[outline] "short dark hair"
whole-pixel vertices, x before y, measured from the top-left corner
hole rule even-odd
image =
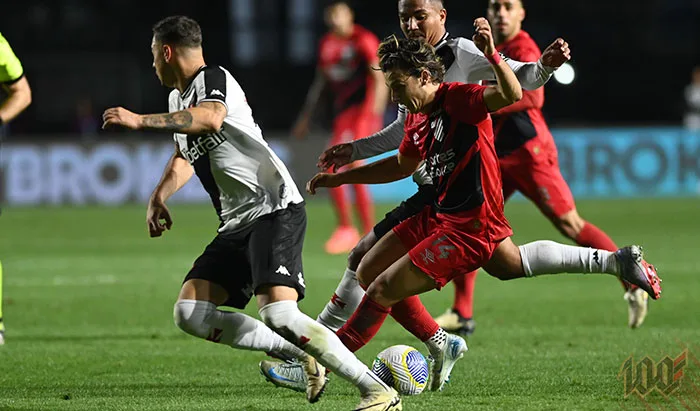
[[[160,43],[193,48],[201,47],[202,43],[202,35],[201,28],[195,20],[185,16],[170,16],[161,20],[154,25],[152,30],[155,38]]]
[[[436,55],[434,47],[421,39],[397,38],[394,34],[383,40],[378,49],[379,64],[382,71],[399,70],[404,72],[410,76],[419,77],[423,70],[428,70],[435,83],[439,83],[443,81],[445,73],[445,67],[440,58]]]

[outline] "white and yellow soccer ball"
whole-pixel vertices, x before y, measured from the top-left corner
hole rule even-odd
[[[388,385],[393,387],[402,395],[418,395],[423,391],[427,384],[429,373],[428,363],[423,355],[413,347],[405,345],[395,345],[387,348],[378,354],[373,363],[372,370],[383,381]]]

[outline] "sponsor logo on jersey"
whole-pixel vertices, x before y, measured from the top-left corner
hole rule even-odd
[[[203,135],[198,137],[197,139],[190,143],[188,141],[188,147],[181,150],[182,155],[192,164],[202,156],[213,150],[226,141],[226,137],[217,133],[215,134]]]

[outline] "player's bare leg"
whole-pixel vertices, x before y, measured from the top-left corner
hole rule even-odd
[[[572,273],[600,273],[611,274],[643,289],[654,299],[659,298],[661,293],[660,281],[653,266],[644,261],[642,251],[639,246],[628,246],[613,252],[597,249],[564,245],[551,241],[538,241],[526,244],[519,247],[514,244],[511,239],[507,237],[495,250],[492,257],[483,267],[488,273],[502,280],[507,280],[549,274]]]

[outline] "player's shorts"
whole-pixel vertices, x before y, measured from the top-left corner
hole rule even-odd
[[[499,159],[502,177],[504,198],[506,200],[517,190],[536,204],[543,213],[550,218],[560,217],[575,208],[574,198],[568,185],[562,175],[559,167],[557,151],[553,139],[540,139],[536,138],[529,141],[519,149],[504,157]]]
[[[298,300],[304,299],[305,283],[302,262],[302,250],[306,227],[306,218],[305,205],[301,204],[289,204],[287,208],[260,217],[244,229],[233,233],[219,233],[196,260],[183,282],[192,279],[203,279],[219,285],[228,292],[228,299],[223,305],[241,309],[245,307],[257,289],[264,285],[280,285],[295,288],[299,296]]]
[[[338,114],[333,121],[333,135],[330,144],[331,146],[344,143],[350,142],[357,139],[366,137],[379,131],[383,125],[383,116],[369,112],[360,105],[355,105]]]
[[[488,220],[482,217],[476,217],[463,220],[457,228],[436,214],[431,206],[427,206],[418,214],[404,221],[397,226],[393,230],[404,246],[409,250],[408,254],[412,262],[420,269],[434,280],[437,290],[441,288],[455,277],[474,271],[486,264],[491,258],[495,250],[504,239],[513,234],[505,219],[499,229],[500,235],[489,237]]]
[[[423,210],[426,205],[431,205],[435,199],[436,193],[436,189],[434,185],[430,184],[419,186],[418,190],[414,195],[403,201],[395,208],[386,214],[384,218],[374,226],[373,231],[377,239],[381,238],[395,227],[405,220],[417,214]]]

